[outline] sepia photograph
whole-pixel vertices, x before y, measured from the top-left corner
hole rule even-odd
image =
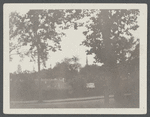
[[[147,4],[4,4],[4,37],[3,41],[4,49],[4,71],[3,84],[4,88],[3,103],[4,103],[3,110],[5,114],[133,114],[146,114],[147,94]]]

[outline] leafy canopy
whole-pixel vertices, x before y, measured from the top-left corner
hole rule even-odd
[[[91,54],[94,53],[96,62],[99,62],[112,66],[115,64],[123,62],[128,60],[128,58],[132,56],[132,51],[135,50],[136,46],[139,44],[139,40],[134,38],[134,37],[131,31],[133,30],[137,30],[138,26],[138,20],[139,11],[137,10],[99,10],[96,15],[90,18],[90,19],[92,23],[87,24],[86,26],[88,30],[82,33],[86,36],[86,39],[82,44],[90,48],[87,52],[87,54]]]
[[[50,51],[54,51],[61,50],[60,41],[61,41],[61,37],[65,35],[62,30],[62,29],[66,29],[75,24],[75,20],[79,19],[80,17],[81,10],[30,10],[29,12],[24,15],[20,15],[20,14],[16,12],[12,12],[10,15],[10,53],[13,51],[17,50],[17,52],[16,54],[20,55],[20,57],[24,58],[25,54],[26,55],[30,57],[35,61],[35,57],[39,55],[40,57],[45,66],[45,62],[48,58],[47,56],[49,52]],[[20,48],[24,47],[22,46],[28,47],[25,52],[22,52]],[[16,43],[13,42],[16,41]]]

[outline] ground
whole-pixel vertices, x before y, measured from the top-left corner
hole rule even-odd
[[[35,101],[29,101],[11,102],[10,104],[10,108],[133,108],[133,103],[130,103],[126,101],[123,102],[125,103],[119,103],[112,97],[114,96],[110,96],[109,99],[109,105],[106,107],[106,105],[104,103],[104,96],[98,96],[100,97],[96,97],[80,98],[69,99],[55,100],[43,100],[42,104],[41,102],[40,104],[37,100]]]

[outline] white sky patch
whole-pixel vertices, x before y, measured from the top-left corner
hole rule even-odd
[[[85,52],[87,48],[85,46],[81,45],[80,45],[85,38],[85,37],[82,33],[85,28],[79,28],[79,30],[75,30],[72,28],[70,29],[65,31],[66,35],[66,37],[62,38],[61,47],[62,51],[52,52],[50,52],[50,57],[48,61],[47,62],[47,66],[48,64],[47,68],[51,63],[52,67],[57,63],[55,62],[61,62],[61,60],[67,57],[70,58],[74,56],[80,57],[79,58],[79,62],[83,67],[86,63],[86,52]],[[92,64],[94,60],[93,57],[89,57],[89,64]]]

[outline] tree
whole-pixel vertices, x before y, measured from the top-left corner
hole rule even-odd
[[[76,24],[76,20],[81,18],[81,10],[76,10],[72,9],[70,10],[31,10],[27,13],[24,15],[20,15],[19,13],[13,12],[10,15],[10,40],[12,39],[17,40],[17,44],[14,44],[14,42],[10,43],[10,54],[13,50],[17,50],[17,53],[14,54],[21,56],[20,57],[24,58],[25,55],[29,56],[33,61],[37,61],[38,67],[38,73],[41,71],[40,65],[42,62],[45,67],[45,63],[48,58],[47,56],[49,51],[53,51],[60,50],[60,44],[61,38],[64,34],[58,29],[66,29],[70,27],[75,24]],[[27,52],[23,52],[19,49],[23,47],[23,46],[27,47],[28,45],[28,49],[26,48]],[[40,85],[40,76],[38,75],[39,79],[39,87]]]
[[[31,10],[27,13],[24,15],[20,15],[19,13],[15,12],[11,12],[9,18],[10,40],[14,39],[17,43],[17,44],[13,42],[11,43],[10,44],[10,52],[11,52],[16,49],[17,49],[17,53],[14,53],[24,57],[24,55],[31,57],[34,62],[37,56],[38,67],[38,71],[40,71],[40,63],[42,62],[45,67],[45,62],[47,59],[48,51],[52,51],[61,50],[60,44],[61,38],[64,34],[61,29],[67,29],[73,25],[76,24],[76,20],[80,19],[81,17],[81,10],[76,10],[72,9],[70,10]],[[26,52],[19,51],[19,47],[23,47],[24,46],[29,46]]]
[[[53,77],[63,77],[67,79],[68,80],[66,81],[71,80],[76,76],[78,75],[78,70],[79,70],[81,65],[77,62],[79,59],[79,58],[74,56],[73,58],[64,58],[62,61],[62,62],[55,64],[57,65],[53,68],[52,73],[53,71]]]
[[[20,64],[19,63],[17,73],[20,74],[18,73],[22,73],[22,69]]]
[[[137,44],[138,44],[136,39],[134,37],[131,32],[131,30],[135,30],[139,27],[137,23],[137,19],[139,14],[139,10],[99,10],[95,16],[91,17],[91,19],[92,23],[88,24],[87,27],[88,31],[83,32],[86,37],[86,41],[83,41],[83,45],[92,48],[86,52],[88,53],[86,54],[90,54],[94,53],[96,62],[99,62],[104,63],[105,67],[106,65],[106,69],[110,74],[110,78],[105,78],[106,82],[106,92],[105,97],[106,104],[109,100],[108,99],[108,88],[109,82],[112,76],[112,79],[116,81],[116,86],[118,86],[117,81],[119,84],[119,78],[117,68],[118,63],[121,64],[125,64],[125,62],[129,60],[132,56],[132,51],[134,51]]]
[[[66,78],[67,76],[68,73],[69,75],[69,69],[67,64],[63,62],[61,63],[57,63],[57,65],[53,68],[52,73],[53,71],[53,78],[60,78],[58,77]]]
[[[24,53],[18,51],[20,50],[17,50],[18,54],[24,55],[22,56],[23,58],[25,54],[26,55],[30,57],[35,61],[36,56],[37,58],[38,68],[38,72],[40,72],[40,63],[42,62],[45,67],[45,62],[47,59],[48,51],[56,51],[58,48],[60,51],[60,46],[59,44],[61,40],[61,36],[64,34],[60,32],[60,33],[56,31],[56,27],[62,22],[63,15],[64,15],[62,11],[58,10],[30,10],[28,13],[23,16],[22,17],[17,14],[14,19],[18,19],[18,18],[20,19],[15,21],[18,23],[15,23],[16,30],[14,32],[10,30],[10,32],[14,36],[18,36],[18,45],[20,42],[21,46],[30,46],[26,52]],[[39,87],[40,85],[40,77],[38,74],[39,78]],[[10,23],[11,24],[12,20],[11,16],[10,19]],[[11,29],[12,26],[10,24],[10,28]],[[51,41],[51,44],[49,44],[49,41]],[[39,89],[40,91],[40,86]]]
[[[85,67],[81,68],[80,72],[80,76],[81,75],[85,78],[87,82],[93,82],[98,78],[96,77],[100,77],[99,79],[100,81],[101,76],[100,73],[101,75],[103,71],[101,71],[101,67],[96,65],[86,65]]]
[[[60,44],[61,38],[64,34],[64,33],[57,31],[58,25],[60,25],[62,24],[64,20],[65,12],[62,10],[30,10],[29,12],[22,16],[15,12],[10,14],[10,41],[13,37],[13,39],[17,40],[17,44],[11,43],[10,44],[10,52],[15,49],[17,49],[17,54],[24,58],[24,55],[26,55],[33,59],[31,60],[37,61],[38,65],[38,73],[41,70],[40,65],[42,62],[45,67],[45,62],[48,58],[47,56],[49,51],[53,51],[60,50]],[[28,47],[28,49],[27,51],[23,53],[18,47],[24,47],[22,46]],[[40,77],[38,74],[39,78],[39,91],[40,89]]]
[[[73,56],[71,59],[71,63],[72,63],[70,67],[70,69],[77,71],[79,71],[81,67],[81,64],[77,63],[79,62],[79,58],[77,56]]]
[[[15,12],[11,12],[9,16],[9,57],[11,62],[12,58],[12,55],[17,54],[18,54],[18,48],[19,50],[21,46],[19,38],[17,35],[19,35],[17,33],[17,29],[19,26],[21,22],[22,17],[19,13]],[[18,41],[16,45],[16,37]],[[17,50],[17,53],[13,51]],[[20,53],[19,55],[21,55]]]

